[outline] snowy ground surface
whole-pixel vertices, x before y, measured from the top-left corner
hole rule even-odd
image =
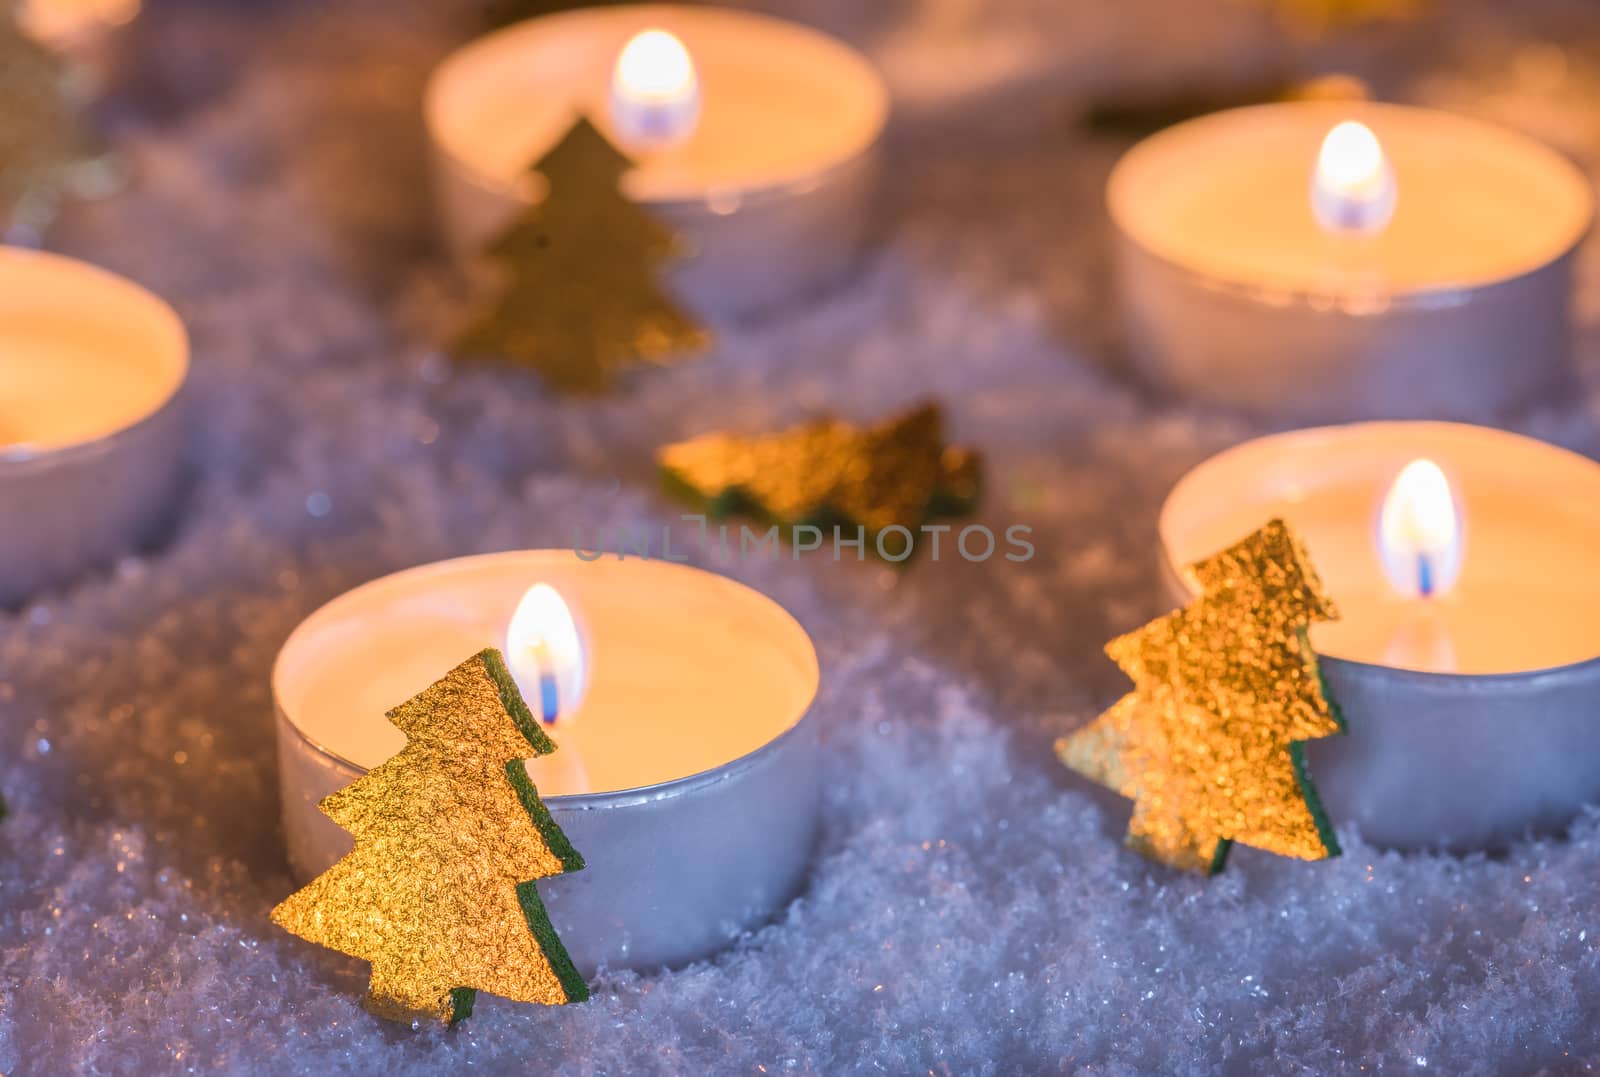
[[[194,333],[197,480],[164,544],[0,619],[0,784],[13,809],[0,831],[0,1071],[9,1074],[216,1072],[759,1073],[1574,1072],[1600,1062],[1600,813],[1497,857],[1396,856],[1344,831],[1345,857],[1309,867],[1240,850],[1225,877],[1208,882],[1155,868],[1121,848],[1124,808],[1060,770],[1047,745],[1113,699],[1123,686],[1100,643],[1163,610],[1153,567],[1155,515],[1166,487],[1191,464],[1267,427],[1154,399],[1119,373],[1108,290],[1103,178],[1126,141],[1075,122],[1102,94],[1183,89],[1289,65],[1353,64],[1389,94],[1520,124],[1592,165],[1600,161],[1600,10],[1578,2],[1438,4],[1433,22],[1312,45],[1285,38],[1248,0],[935,0],[790,6],[870,52],[889,72],[898,104],[882,236],[856,277],[832,294],[754,326],[724,328],[715,355],[593,403],[556,400],[516,373],[452,368],[429,342],[459,312],[459,289],[431,244],[417,101],[426,70],[480,27],[473,6],[378,0],[278,4],[154,0],[122,42],[101,118],[135,173],[124,194],[72,209],[47,243],[134,276],[175,302]],[[285,936],[266,913],[292,886],[283,855],[267,672],[280,642],[303,615],[352,584],[407,565],[469,552],[567,543],[573,526],[672,520],[650,477],[657,444],[720,426],[762,430],[828,408],[869,419],[933,393],[945,401],[957,436],[986,450],[992,470],[984,522],[1031,524],[1039,554],[1029,563],[921,562],[906,572],[823,559],[726,567],[793,609],[819,643],[826,780],[824,831],[807,890],[772,923],[712,961],[662,975],[605,974],[587,1006],[548,1010],[483,998],[472,1021],[452,1032],[387,1027],[358,1007],[365,966]],[[1591,248],[1580,266],[1583,391],[1510,425],[1600,454],[1600,282]]]

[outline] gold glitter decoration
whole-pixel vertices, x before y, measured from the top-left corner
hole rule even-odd
[[[682,252],[676,236],[625,198],[618,190],[618,180],[633,165],[586,119],[580,118],[560,142],[533,167],[546,181],[549,195],[525,212],[486,250],[489,257],[509,270],[505,289],[456,340],[456,353],[534,367],[556,390],[592,394],[611,388],[621,370],[637,364],[667,365],[706,348],[710,336],[664,292],[653,276],[657,265]]]
[[[69,79],[53,55],[23,32],[9,3],[0,0],[0,232],[12,214],[35,227],[43,222],[60,189],[73,183],[76,172],[91,162],[96,154],[90,138],[80,123]]]
[[[980,493],[981,462],[977,452],[944,444],[942,411],[932,402],[865,430],[829,417],[770,435],[749,437],[717,433],[666,446],[657,455],[668,485],[715,516],[744,511],[786,527],[840,522],[861,526],[873,538],[889,527],[903,527],[914,534],[931,517],[970,512]]]
[[[326,816],[355,836],[355,849],[271,911],[274,922],[302,938],[372,963],[366,1007],[381,1017],[407,1022],[425,1015],[454,1023],[469,1014],[476,989],[524,1002],[552,1004],[582,1001],[588,994],[545,912],[532,881],[582,868],[583,862],[545,808],[523,766],[523,758],[556,750],[526,707],[497,649],[478,653],[386,716],[408,736],[405,749],[318,805]]]
[[[1220,870],[1232,841],[1304,860],[1338,855],[1338,846],[1309,777],[1300,742],[1343,732],[1343,721],[1324,684],[1307,636],[1310,624],[1338,617],[1301,544],[1282,520],[1275,519],[1240,542],[1191,568],[1203,593],[1188,606],[1109,643],[1106,651],[1133,680],[1136,688],[1089,725],[1057,742],[1056,751],[1064,765],[1136,801],[1127,839],[1131,847],[1168,865],[1208,873]]]

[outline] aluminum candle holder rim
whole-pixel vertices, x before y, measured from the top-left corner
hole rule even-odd
[[[805,193],[875,152],[890,114],[890,93],[881,72],[856,48],[813,27],[761,12],[715,6],[691,8],[692,17],[736,17],[807,36],[816,43],[849,58],[863,85],[871,85],[873,98],[869,137],[860,145],[815,168],[776,179],[697,194],[678,194],[636,199],[641,204],[669,212],[676,207],[700,207],[723,196],[737,196],[740,208]],[[594,16],[596,9],[585,8],[533,16],[475,39],[447,56],[429,75],[424,90],[424,122],[450,161],[472,185],[487,193],[526,198],[519,184],[506,182],[457,152],[448,140],[436,137],[447,128],[440,120],[444,84],[454,73],[454,68],[532,31],[535,24],[548,27],[557,21],[577,21]],[[603,10],[613,17],[680,5],[647,3],[617,5]],[[571,111],[574,122],[582,113],[575,103]],[[629,182],[625,176],[621,184],[625,194]]]
[[[1445,309],[1459,305],[1469,298],[1511,289],[1550,270],[1551,266],[1573,258],[1592,232],[1595,214],[1592,207],[1587,222],[1570,244],[1545,263],[1489,281],[1474,283],[1445,282],[1401,289],[1350,287],[1319,289],[1293,285],[1269,285],[1193,268],[1148,246],[1117,222],[1119,233],[1143,255],[1208,292],[1281,307],[1309,306],[1313,316],[1363,317],[1399,312]],[[1111,202],[1108,183],[1108,209]]]
[[[180,404],[187,381],[187,361],[184,372],[171,392],[149,412],[132,423],[97,437],[56,447],[33,448],[25,444],[0,449],[0,474],[25,475],[31,471],[52,470],[64,462],[85,461],[117,451],[124,443],[142,437],[146,429],[163,421],[169,412]]]
[[[1148,256],[1216,292],[1258,300],[1276,299],[1286,306],[1297,302],[1331,307],[1327,313],[1363,314],[1369,311],[1357,302],[1352,310],[1349,301],[1364,298],[1359,290],[1307,287],[1300,285],[1265,286],[1232,274],[1198,269],[1160,252],[1142,240],[1130,221],[1121,189],[1128,184],[1127,176],[1141,152],[1149,152],[1154,143],[1187,128],[1188,132],[1230,115],[1298,108],[1331,112],[1338,102],[1306,101],[1246,105],[1182,121],[1146,137],[1122,154],[1114,165],[1105,185],[1105,206],[1118,232]],[[1442,282],[1403,288],[1380,287],[1369,292],[1385,301],[1370,311],[1423,309],[1453,305],[1459,296],[1518,283],[1573,255],[1593,231],[1597,209],[1591,184],[1576,163],[1566,154],[1524,132],[1472,116],[1446,112],[1452,121],[1498,132],[1534,151],[1559,159],[1578,176],[1586,195],[1583,222],[1569,241],[1542,261],[1515,272],[1476,282]],[[1347,103],[1351,112],[1421,115],[1444,110],[1389,102],[1359,101]]]
[[[1276,443],[1330,439],[1342,433],[1381,427],[1406,426],[1446,432],[1464,432],[1484,429],[1473,424],[1438,420],[1380,420],[1355,423],[1333,424],[1277,432],[1236,444],[1205,459],[1180,477],[1164,500],[1158,521],[1160,567],[1176,594],[1194,596],[1196,591],[1183,572],[1186,565],[1177,563],[1169,536],[1180,495],[1203,469]],[[1501,694],[1512,695],[1539,688],[1548,680],[1559,680],[1579,674],[1600,673],[1600,651],[1588,658],[1552,666],[1481,674],[1416,670],[1317,651],[1318,661],[1347,667],[1358,677],[1400,678],[1419,688],[1437,688],[1458,694],[1464,687],[1484,695]],[[1495,428],[1495,434],[1552,452],[1577,465],[1600,469],[1600,463],[1571,450],[1514,432]],[[1331,594],[1337,604],[1339,595]]]
[[[546,804],[573,810],[603,810],[671,799],[728,780],[760,764],[765,757],[783,750],[789,741],[809,731],[811,712],[820,680],[820,666],[808,634],[788,610],[763,593],[736,580],[677,563],[654,561],[650,564],[661,569],[704,573],[759,597],[785,619],[805,645],[804,652],[808,660],[804,671],[810,684],[810,694],[791,724],[781,733],[739,757],[684,776],[642,786],[583,793],[541,795]],[[301,621],[280,646],[270,677],[276,711],[295,736],[312,750],[359,777],[370,771],[315,739],[290,715],[280,683],[286,654],[300,634],[316,627],[313,623],[329,609],[349,597],[402,575],[442,573],[472,562],[479,562],[503,556],[505,551],[428,562],[369,580],[328,600]]]

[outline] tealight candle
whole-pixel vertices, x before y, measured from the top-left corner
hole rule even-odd
[[[303,622],[284,644],[273,673],[285,828],[290,864],[302,878],[319,873],[353,846],[352,837],[315,810],[318,801],[400,750],[405,738],[383,715],[485,646],[500,647],[531,711],[545,721],[560,750],[528,764],[530,775],[556,820],[588,861],[585,870],[540,884],[540,895],[578,968],[669,966],[706,956],[769,915],[794,894],[804,874],[817,822],[816,730],[805,717],[819,680],[814,650],[800,626],[771,600],[733,581],[675,563],[637,560],[582,561],[568,549],[500,553],[431,564],[376,580],[334,599]]]
[[[880,76],[860,54],[816,31],[764,16],[722,9],[668,5],[626,5],[577,10],[528,20],[474,42],[446,59],[430,79],[424,108],[433,151],[441,225],[451,249],[468,257],[483,248],[521,207],[543,197],[527,169],[557,142],[581,112],[638,164],[623,180],[623,191],[686,237],[690,252],[673,281],[689,304],[708,314],[740,315],[766,309],[839,279],[858,253],[867,231],[875,174],[875,147],[888,114],[888,94]]]
[[[1366,838],[1388,846],[1470,848],[1500,845],[1527,832],[1557,829],[1600,794],[1600,580],[1594,568],[1600,544],[1600,464],[1562,449],[1503,431],[1448,423],[1389,422],[1305,430],[1254,440],[1211,458],[1180,480],[1163,507],[1160,524],[1166,578],[1175,601],[1188,601],[1194,591],[1184,567],[1278,515],[1303,538],[1342,619],[1313,626],[1310,637],[1349,725],[1349,735],[1307,744],[1314,779],[1334,821],[1355,820]]]
[[[1495,417],[1549,395],[1569,378],[1569,301],[1574,251],[1589,229],[1594,203],[1586,178],[1564,157],[1526,137],[1471,119],[1430,110],[1359,102],[1299,102],[1235,109],[1181,124],[1140,143],[1117,164],[1108,184],[1108,206],[1119,233],[1119,280],[1131,358],[1142,375],[1163,389],[1230,408],[1294,419]]]
[[[152,534],[168,513],[179,482],[183,448],[179,393],[189,367],[187,335],[170,306],[139,286],[82,262],[35,251],[0,246],[0,521],[0,605],[10,604],[107,561]]]

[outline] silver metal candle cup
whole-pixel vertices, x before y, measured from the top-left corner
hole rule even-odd
[[[586,860],[585,869],[540,881],[539,893],[566,949],[586,977],[603,967],[645,969],[680,965],[710,956],[770,918],[801,889],[815,840],[819,814],[818,747],[815,719],[802,712],[791,727],[755,750],[713,769],[657,784],[611,792],[544,796],[544,804]],[[321,799],[361,777],[366,771],[313,742],[286,712],[281,655],[274,682],[281,795],[288,857],[296,877],[307,881],[354,848],[354,838],[316,810]],[[799,626],[790,621],[784,641],[802,640],[810,663],[810,694],[815,691],[815,657]],[[682,573],[694,571],[676,564],[660,567]]]
[[[0,248],[0,319],[12,302],[25,303],[29,312],[58,317],[71,324],[102,319],[121,337],[118,346],[146,347],[177,367],[176,388],[151,413],[105,436],[55,449],[0,448],[0,606],[14,604],[108,562],[158,531],[168,517],[180,482],[185,443],[181,385],[188,369],[188,339],[176,314],[157,297],[132,283],[85,264],[41,252]],[[27,355],[0,356],[0,377],[8,361],[27,362]]]
[[[663,269],[678,296],[696,312],[717,319],[741,319],[763,314],[845,282],[870,237],[879,178],[878,134],[856,152],[812,171],[794,170],[760,183],[710,190],[698,197],[643,199],[646,209],[676,231],[684,244],[683,255]],[[445,246],[461,261],[473,259],[524,208],[540,197],[536,183],[507,182],[451,151],[448,132],[457,117],[506,92],[501,83],[514,87],[516,76],[495,74],[495,69],[546,65],[571,72],[596,35],[625,40],[633,31],[663,24],[681,32],[707,20],[757,33],[782,23],[753,13],[687,6],[622,5],[533,18],[470,44],[446,60],[431,77],[425,100],[438,220]],[[784,32],[804,35],[810,49],[827,49],[834,71],[844,67],[863,99],[851,107],[873,113],[875,129],[880,134],[888,113],[888,90],[864,58],[814,32],[789,24]],[[570,96],[580,95],[586,79],[575,73],[561,91]],[[608,77],[615,48],[589,66]],[[782,128],[751,130],[751,139],[782,139]],[[712,75],[704,83],[708,97],[718,91]],[[559,57],[550,52],[555,41],[569,47]],[[815,92],[815,87],[798,86],[794,93]]]
[[[1526,275],[1483,286],[1386,297],[1381,302],[1344,305],[1326,297],[1234,285],[1174,265],[1120,233],[1116,271],[1129,357],[1140,376],[1163,391],[1223,408],[1299,422],[1395,418],[1490,420],[1551,398],[1571,382],[1569,305],[1575,249]]]
[[[1593,201],[1587,180],[1575,166],[1530,138],[1461,116],[1373,102],[1296,102],[1227,110],[1178,125],[1139,143],[1118,162],[1107,184],[1107,204],[1116,229],[1116,274],[1127,356],[1136,375],[1163,392],[1236,411],[1303,423],[1392,418],[1491,420],[1554,397],[1572,382],[1570,301],[1576,252],[1592,223]],[[1370,122],[1398,160],[1445,162],[1399,182],[1397,215],[1386,231],[1409,264],[1419,251],[1435,253],[1392,281],[1386,260],[1364,263],[1362,238],[1327,235],[1312,226],[1310,182],[1320,138],[1339,120]],[[1221,185],[1190,190],[1188,177],[1212,173],[1228,167]],[[1284,241],[1265,245],[1255,220],[1237,220],[1253,212]],[[1250,237],[1235,251],[1226,248],[1229,220]],[[1304,153],[1304,179],[1283,167]],[[1510,217],[1502,228],[1463,227]],[[1494,180],[1481,190],[1469,181],[1479,173]],[[1201,227],[1212,245],[1196,247]],[[1448,191],[1417,189],[1450,183]]]
[[[1366,840],[1393,849],[1494,850],[1530,833],[1555,833],[1572,821],[1586,804],[1600,803],[1600,657],[1568,663],[1569,650],[1552,668],[1481,674],[1423,672],[1320,653],[1319,664],[1347,724],[1347,734],[1306,742],[1312,779],[1334,823],[1354,822]],[[1213,535],[1213,522],[1251,514],[1245,507],[1284,495],[1291,504],[1286,517],[1294,524],[1293,502],[1314,500],[1319,483],[1348,481],[1357,474],[1387,481],[1407,459],[1426,456],[1452,471],[1474,460],[1478,473],[1541,500],[1557,490],[1584,499],[1600,486],[1600,464],[1508,432],[1443,423],[1361,423],[1273,435],[1238,446],[1202,463],[1180,480],[1162,508],[1160,569],[1164,590],[1175,605],[1188,604],[1197,592],[1183,576],[1202,526]],[[1341,605],[1339,581],[1324,574],[1324,584],[1336,605]],[[1572,526],[1592,527],[1596,510],[1574,503],[1584,514]],[[1474,523],[1470,511],[1465,522],[1470,566]],[[1345,604],[1343,618],[1361,616]],[[1277,510],[1262,508],[1261,524]],[[1600,656],[1600,639],[1590,653]]]

